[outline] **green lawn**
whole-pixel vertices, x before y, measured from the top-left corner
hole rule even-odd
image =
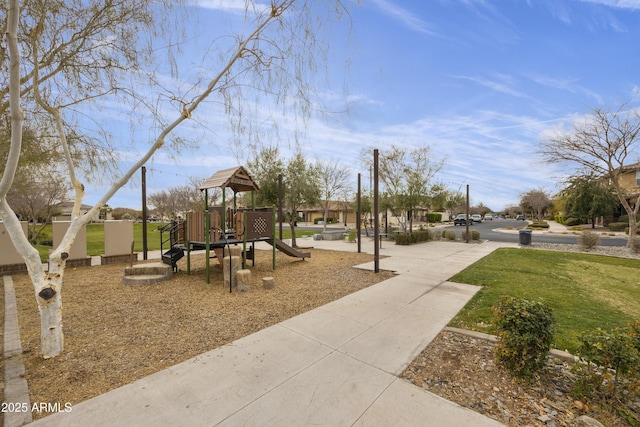
[[[640,261],[620,258],[583,254],[536,250],[510,249],[499,250],[477,262],[453,277],[452,281],[482,286],[483,287],[452,321],[451,326],[493,333],[491,306],[496,303],[501,295],[509,295],[531,299],[542,298],[552,310],[556,321],[555,348],[576,352],[579,343],[577,338],[581,332],[601,328],[607,330],[617,326],[624,326],[630,320],[640,321]]]

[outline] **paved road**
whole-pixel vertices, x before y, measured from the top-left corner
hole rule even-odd
[[[512,219],[495,219],[491,221],[484,221],[481,223],[476,223],[470,228],[479,230],[481,234],[482,239],[496,242],[515,243],[519,243],[519,236],[515,229],[518,227],[523,227],[526,223]],[[532,242],[563,244],[577,244],[577,236],[573,234],[536,234],[532,236]],[[603,237],[600,241],[600,246],[626,246],[626,238],[616,237]],[[306,230],[313,230],[322,231],[322,226],[306,224],[301,224],[297,229]],[[459,233],[465,227],[452,225],[438,229],[452,229]],[[336,224],[329,226],[330,230],[344,230],[344,226]],[[493,231],[499,229],[504,229],[510,226],[513,227],[514,231],[510,232],[498,231]]]
[[[505,228],[510,226],[514,228],[523,226],[524,222],[511,219],[497,219],[490,221],[484,221],[481,223],[476,223],[470,228],[479,230],[482,239],[498,242],[509,242],[518,243],[519,239],[518,232],[506,233],[503,231],[493,231],[500,228]],[[567,244],[577,244],[577,236],[572,234],[562,235],[564,234],[536,234],[532,236],[532,242]],[[618,237],[607,237],[601,239],[600,246],[626,246],[626,239]],[[450,226],[443,229],[453,229],[459,231],[465,227],[459,226]]]

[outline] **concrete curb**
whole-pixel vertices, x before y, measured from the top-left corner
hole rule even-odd
[[[31,407],[28,386],[25,376],[25,370],[22,360],[22,350],[19,330],[15,292],[11,276],[4,276],[4,338],[4,403],[8,405],[4,409],[4,427],[18,427],[32,422]]]

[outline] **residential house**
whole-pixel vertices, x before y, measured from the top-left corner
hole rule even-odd
[[[53,219],[55,221],[71,221],[71,215],[74,203],[72,202],[62,202],[56,206],[56,210],[57,214]],[[89,211],[93,207],[89,205],[82,204],[80,208],[80,214],[83,215]],[[97,221],[101,219],[110,219],[110,211],[107,215],[107,218],[100,218],[100,214],[99,211],[91,221]]]

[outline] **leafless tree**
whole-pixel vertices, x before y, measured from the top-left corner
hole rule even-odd
[[[164,218],[174,219],[190,211],[200,211],[204,210],[204,193],[198,189],[204,179],[190,178],[189,183],[184,185],[175,186],[149,195],[149,204],[153,206],[159,215]],[[215,205],[221,194],[220,188],[209,193],[209,200],[210,204]]]
[[[636,219],[640,206],[640,194],[630,195],[622,186],[620,178],[631,155],[637,155],[636,150],[640,134],[640,113],[637,108],[631,108],[627,102],[614,109],[595,109],[583,119],[575,122],[571,131],[558,131],[541,142],[541,153],[548,163],[555,163],[566,162],[577,166],[581,171],[576,175],[584,175],[593,174],[609,181],[625,211],[629,216],[629,224],[630,236],[637,234],[638,225]],[[632,239],[628,239],[628,245],[632,244]]]
[[[6,196],[8,202],[13,208],[15,212],[20,218],[29,222],[29,239],[34,242],[57,211],[59,204],[65,201],[68,191],[65,180],[58,174],[54,172],[49,173],[44,176],[40,176],[40,170],[36,170],[30,175],[21,174],[21,178],[16,180]]]
[[[412,149],[408,149],[394,145],[388,149],[380,151],[379,160],[379,175],[384,187],[384,199],[403,230],[407,231],[407,221],[411,216],[412,210],[427,203],[430,182],[445,164],[445,159],[437,158],[433,155],[429,146],[424,146]],[[370,163],[370,150],[362,153],[366,164]]]
[[[522,194],[520,200],[521,206],[526,210],[530,209],[534,214],[539,224],[543,221],[545,211],[552,206],[552,198],[543,190],[538,189],[534,190],[531,190]]]
[[[63,350],[61,289],[70,248],[78,233],[109,200],[165,143],[170,142],[178,126],[192,118],[200,105],[215,93],[233,118],[234,131],[240,132],[251,128],[244,107],[248,89],[268,96],[285,110],[294,109],[304,118],[309,114],[311,101],[308,80],[323,52],[324,44],[318,42],[319,28],[327,22],[318,16],[321,5],[328,6],[331,14],[343,12],[341,0],[327,0],[322,3],[309,0],[273,0],[266,9],[261,2],[246,1],[246,23],[243,34],[231,35],[236,41],[220,54],[212,75],[193,85],[195,96],[164,89],[155,76],[153,62],[158,51],[145,42],[164,35],[170,36],[176,32],[160,25],[158,12],[163,12],[176,23],[181,22],[173,8],[183,2],[166,0],[26,1],[10,0],[0,4],[5,41],[0,51],[0,116],[9,111],[11,122],[11,141],[0,183],[0,215],[15,247],[24,259],[33,284],[41,319],[41,351],[45,358],[54,357]],[[59,244],[49,255],[48,270],[44,266],[37,251],[23,235],[18,218],[5,197],[13,184],[22,150],[22,128],[26,110],[46,115],[54,125],[54,134],[74,200],[70,226]],[[101,162],[117,151],[110,147],[107,138],[83,138],[74,123],[73,116],[89,110],[92,102],[105,96],[124,97],[133,109],[143,107],[148,109],[156,119],[157,136],[132,166],[112,179],[110,187],[86,214],[79,212],[85,193],[83,178],[97,172]],[[156,105],[137,92],[138,83],[161,92]],[[85,154],[82,163],[78,163],[74,154],[77,150]],[[168,99],[174,113],[168,113],[162,100]],[[108,133],[108,124],[102,123],[101,136]],[[177,70],[178,64],[170,62],[173,71]]]
[[[326,230],[328,216],[332,202],[339,202],[335,199],[339,196],[348,193],[350,173],[350,169],[335,160],[328,161],[316,161],[316,168],[318,172],[320,188],[320,202],[323,212],[323,217],[324,223],[323,230]]]

